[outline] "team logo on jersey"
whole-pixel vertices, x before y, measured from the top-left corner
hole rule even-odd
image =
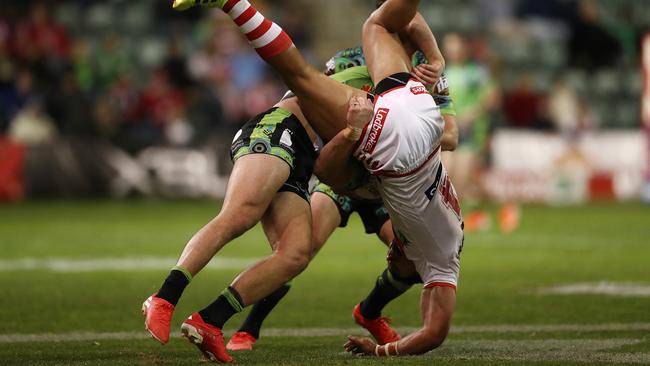
[[[411,92],[415,95],[424,94],[428,94],[428,92],[425,86],[423,85],[417,85],[410,88]]]
[[[368,154],[373,154],[382,131],[389,112],[389,108],[379,108],[376,113],[370,128],[369,136],[362,150],[364,152]]]
[[[251,147],[252,152],[257,153],[265,153],[270,150],[269,146],[263,141],[261,140],[257,140],[259,141],[254,142],[252,146]]]

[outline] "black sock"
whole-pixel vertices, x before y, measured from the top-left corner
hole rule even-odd
[[[172,269],[159,290],[156,296],[165,300],[169,302],[174,305],[177,304],[184,290],[190,281],[187,275],[182,271],[178,269]]]
[[[242,311],[244,307],[244,305],[240,295],[234,288],[229,286],[228,288],[224,290],[218,298],[204,309],[198,312],[203,320],[203,321],[219,328],[223,328],[224,324],[235,314]]]
[[[360,311],[363,316],[368,319],[375,319],[381,316],[381,313],[383,309],[388,303],[401,295],[409,289],[414,284],[420,282],[419,276],[405,279],[398,278],[387,269],[377,279],[375,286],[368,296],[360,303]]]
[[[283,297],[287,294],[290,289],[291,284],[287,283],[254,305],[246,319],[239,330],[239,331],[248,333],[257,339],[259,336],[260,330],[263,322],[269,314],[275,307]]]

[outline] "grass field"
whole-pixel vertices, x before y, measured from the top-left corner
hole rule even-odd
[[[439,349],[424,356],[395,359],[360,358],[341,353],[346,333],[363,334],[351,321],[351,308],[367,294],[384,265],[385,251],[374,237],[363,235],[360,222],[355,215],[348,228],[338,231],[302,276],[295,280],[292,290],[267,321],[255,352],[234,354],[241,365],[409,365],[430,364],[453,365],[521,365],[650,364],[650,207],[634,204],[617,205],[603,204],[573,208],[524,207],[521,229],[507,236],[496,232],[467,235],[462,260],[462,270],[453,329],[446,343]],[[157,289],[185,242],[201,225],[218,212],[218,205],[211,202],[47,202],[0,206],[0,365],[201,365],[198,351],[177,336],[182,318],[210,302],[245,266],[270,251],[259,227],[229,245],[190,286],[178,306],[172,328],[176,336],[164,348],[146,337],[140,313],[141,301]],[[402,332],[419,325],[418,289],[414,288],[385,309]],[[582,287],[566,289],[565,294],[549,293],[548,288],[582,283]],[[240,314],[227,324],[226,332],[236,329],[244,317]],[[599,285],[595,289],[609,294],[575,293]]]

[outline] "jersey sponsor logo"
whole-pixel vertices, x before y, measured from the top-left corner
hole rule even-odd
[[[440,167],[439,165],[436,175],[435,179],[433,183],[425,192],[425,194],[429,200],[432,200],[434,197],[441,179],[442,171],[441,165]]]
[[[372,154],[375,149],[379,139],[389,112],[389,108],[379,108],[376,114],[370,127],[370,130],[368,138],[362,150],[364,152],[368,154]]]
[[[292,145],[292,137],[291,139],[292,134],[290,130],[286,129],[285,129],[282,134],[281,136],[280,143],[288,147],[291,147]]]
[[[425,86],[421,85],[417,85],[410,88],[411,92],[415,95],[424,94],[428,94],[428,92]]]
[[[242,135],[243,131],[242,129],[239,129],[237,133],[235,135],[232,142],[233,143]]]
[[[437,94],[443,95],[445,96],[449,95],[449,85],[446,76],[443,74],[436,85]]]

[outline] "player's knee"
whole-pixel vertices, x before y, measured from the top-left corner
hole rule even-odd
[[[262,215],[261,211],[254,205],[240,205],[237,210],[231,209],[222,211],[217,218],[218,221],[223,223],[225,227],[229,228],[232,237],[238,237],[256,225],[260,220]]]
[[[282,251],[277,254],[281,256],[284,263],[283,267],[287,271],[289,276],[292,278],[299,274],[306,268],[309,263],[311,259],[311,251],[309,248],[301,249],[297,249]]]
[[[391,273],[400,278],[410,278],[419,276],[413,262],[409,260],[403,255],[392,256],[388,260],[388,268],[391,272]]]

